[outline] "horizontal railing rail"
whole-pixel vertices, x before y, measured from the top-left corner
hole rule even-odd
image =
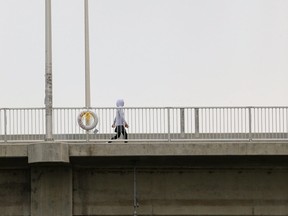
[[[129,123],[128,134],[128,139],[137,141],[146,140],[155,141],[192,140],[259,140],[276,139],[274,140],[288,139],[288,107],[128,107],[124,109],[126,121]],[[98,141],[109,140],[115,133],[111,126],[115,116],[116,109],[111,107],[95,108],[90,108],[98,117],[99,121],[96,127],[97,133],[92,130],[88,132],[79,127],[77,120],[78,116],[86,108],[70,108],[53,108],[53,139],[61,141]],[[0,111],[0,141],[5,142],[10,142],[41,141],[45,140],[46,127],[45,120],[45,108],[2,108]]]

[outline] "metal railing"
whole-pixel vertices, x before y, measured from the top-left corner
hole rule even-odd
[[[180,140],[266,140],[271,139],[275,140],[288,139],[288,107],[162,107],[128,108],[124,109],[126,119],[129,125],[128,132],[129,140],[169,141]],[[97,141],[109,140],[115,133],[111,126],[113,122],[116,109],[107,107],[105,108],[91,108],[90,110],[96,113],[99,119],[97,127],[98,133],[91,131],[87,132],[79,127],[77,120],[78,114],[86,109],[84,108],[53,108],[53,136],[54,140],[65,141],[82,141],[84,140]],[[41,141],[45,140],[45,108],[4,108],[0,110],[0,142],[10,142]]]

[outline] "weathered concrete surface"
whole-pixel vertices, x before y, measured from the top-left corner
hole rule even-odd
[[[5,143],[6,144],[0,144],[0,158],[3,157],[3,158],[10,157],[26,157],[28,156],[27,147],[30,143],[23,144],[19,144],[13,143],[9,144]]]
[[[31,216],[68,216],[72,215],[72,171],[70,167],[56,166],[39,166],[37,167],[32,167],[31,170]]]
[[[61,143],[57,142],[16,144],[12,143],[0,144],[0,158],[15,157],[29,157],[29,163],[40,162],[69,162],[69,157],[82,156],[165,156],[169,155],[174,156],[180,155],[178,156],[217,155],[288,155],[288,142],[271,141],[263,142],[226,141],[224,142],[152,142],[148,143],[144,142],[130,142],[126,144],[121,142],[117,142],[110,144],[102,142],[76,143]]]
[[[28,145],[28,159],[29,163],[50,162],[62,162],[69,163],[69,153],[68,148],[69,150],[68,144],[53,142],[44,142],[46,143],[42,143],[32,144]]]
[[[170,143],[166,142],[160,143],[155,142],[147,143],[139,143],[139,142],[123,144],[124,143],[100,144],[96,143],[80,144],[69,144],[69,155],[72,156],[169,156],[181,156],[218,155],[284,155],[288,155],[288,142],[243,142],[231,141],[229,142],[178,142]]]
[[[14,215],[21,215],[26,216],[30,215],[30,169],[3,169],[0,163],[0,215]]]
[[[239,215],[288,215],[288,174],[287,170],[277,170],[221,169],[187,169],[182,168],[174,169],[169,168],[153,169],[143,169],[139,168],[137,171],[137,198],[139,205],[137,209],[138,215]],[[134,184],[133,180],[134,176],[132,169],[80,169],[74,170],[74,215],[132,215],[134,194],[133,190]]]
[[[280,216],[288,215],[288,156],[179,156],[168,156],[164,157],[152,156],[116,157],[72,157],[69,166],[62,163],[35,163],[29,168],[6,168],[1,166],[0,171],[0,209],[3,215],[60,216],[76,215],[80,216],[113,215],[133,215],[134,183],[134,168],[136,168],[136,187],[139,206],[137,210],[138,215],[215,215],[228,215],[232,216],[247,215],[259,215]]]

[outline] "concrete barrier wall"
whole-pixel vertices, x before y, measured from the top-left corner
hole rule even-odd
[[[274,169],[268,168],[255,169],[237,168],[230,169],[182,168],[142,168],[136,169],[136,195],[139,206],[136,210],[138,215],[219,215],[237,216],[244,215],[259,215],[280,216],[288,215],[288,170],[281,168]],[[0,215],[11,216],[49,216],[68,216],[133,215],[134,209],[134,173],[132,168],[73,168],[52,166],[50,167],[33,167],[29,169],[0,169]]]
[[[31,170],[31,216],[68,216],[72,215],[72,175],[70,167],[56,166],[40,166],[38,167],[32,167]]]
[[[10,215],[26,216],[30,215],[30,196],[31,192],[30,183],[30,173],[29,169],[0,169],[0,215]]]
[[[288,215],[288,174],[287,170],[248,170],[242,169],[224,170],[220,169],[208,170],[195,169],[191,170],[183,169],[163,169],[157,170],[137,170],[137,195],[139,206],[137,209],[137,215]],[[113,170],[79,169],[74,171],[74,215],[133,215],[133,173],[129,170]]]

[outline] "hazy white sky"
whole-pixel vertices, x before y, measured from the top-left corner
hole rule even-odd
[[[90,36],[91,86],[91,103],[92,107],[105,106],[114,106],[116,99],[123,98],[128,106],[271,106],[288,105],[288,0],[89,0]],[[0,0],[0,107],[44,107],[45,71],[45,0]],[[84,18],[83,0],[52,0],[53,62],[53,106],[58,107],[81,107],[85,106],[84,67]]]

